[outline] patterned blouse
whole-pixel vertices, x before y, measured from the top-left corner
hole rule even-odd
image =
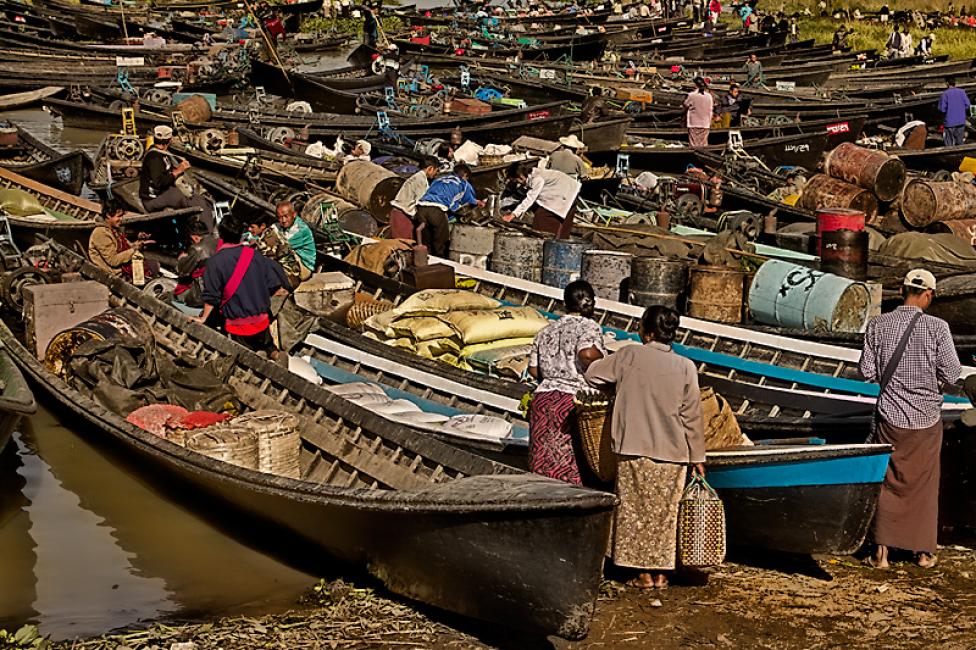
[[[537,334],[534,340],[528,366],[538,368],[540,380],[536,393],[558,391],[574,395],[580,390],[587,389],[588,385],[578,362],[578,352],[594,346],[606,355],[600,326],[591,319],[576,315],[566,315],[547,326]]]

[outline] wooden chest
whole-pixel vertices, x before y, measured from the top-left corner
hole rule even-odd
[[[43,360],[49,343],[60,332],[75,326],[109,309],[109,289],[102,284],[92,281],[80,281],[57,284],[28,286],[25,290],[24,313],[27,323],[27,340],[28,348],[33,350],[38,359]]]

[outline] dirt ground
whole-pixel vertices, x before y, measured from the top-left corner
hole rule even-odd
[[[789,558],[737,558],[714,570],[685,578],[666,590],[638,590],[611,579],[604,583],[589,637],[576,643],[557,639],[533,639],[415,609],[401,601],[347,582],[320,583],[302,604],[286,614],[256,618],[235,618],[181,625],[156,624],[146,630],[58,644],[59,648],[110,650],[192,650],[270,648],[546,648],[564,650],[607,648],[755,648],[796,649],[859,648],[967,650],[976,648],[976,551],[962,546],[941,547],[938,567],[926,571],[904,561],[887,570],[870,569],[853,557]]]

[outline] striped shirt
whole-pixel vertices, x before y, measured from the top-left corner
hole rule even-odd
[[[928,315],[922,315],[910,337],[901,360],[878,400],[878,409],[883,420],[893,426],[906,429],[923,429],[932,426],[940,419],[943,400],[941,387],[959,380],[961,368],[948,324],[944,320]],[[864,339],[864,346],[859,364],[860,373],[870,382],[878,383],[906,328],[920,308],[908,306],[900,306],[893,311],[874,318],[868,325]]]

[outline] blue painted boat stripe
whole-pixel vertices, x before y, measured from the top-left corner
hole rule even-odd
[[[884,478],[890,454],[877,454],[868,456],[859,456],[792,462],[751,464],[732,467],[708,467],[706,478],[715,489],[739,489],[875,483],[880,483]]]
[[[403,399],[409,401],[419,407],[424,412],[440,414],[449,417],[468,414],[464,411],[429,400],[403,390],[382,384],[311,357],[309,360],[315,371],[329,383],[336,384],[365,383],[377,385],[392,399]],[[527,426],[517,422],[511,422],[512,432],[508,439],[521,440],[528,440],[529,434]]]
[[[694,361],[724,368],[734,369],[738,372],[780,380],[812,387],[870,397],[877,397],[880,388],[877,384],[851,379],[835,377],[819,373],[814,373],[741,358],[726,354],[675,343],[673,347],[675,352]],[[639,340],[639,335],[615,328],[603,327],[603,332],[612,334],[619,340]],[[968,403],[968,398],[946,394],[943,399],[948,403]],[[549,312],[538,310],[550,320],[559,319],[559,315]]]

